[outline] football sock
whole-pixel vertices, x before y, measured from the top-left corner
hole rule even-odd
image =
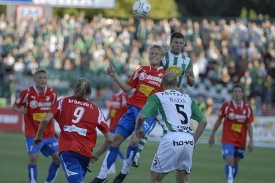
[[[58,173],[59,167],[59,165],[58,165],[53,162],[52,162],[49,168],[48,172],[48,176],[45,183],[53,183]]]
[[[119,148],[116,148],[112,146],[110,146],[107,152],[104,160],[100,171],[98,176],[97,177],[101,179],[105,179],[107,176],[108,171],[113,163],[114,163],[118,155]]]
[[[228,183],[232,181],[233,181],[233,169],[231,165],[226,165],[225,167],[225,171],[228,182]]]
[[[30,183],[36,183],[37,181],[37,166],[35,165],[28,165],[28,174]]]
[[[233,166],[233,178],[235,179],[238,172],[238,166]]]
[[[138,145],[138,152],[140,153],[143,149],[148,140],[148,135],[147,135],[141,139]]]
[[[144,147],[148,140],[148,136],[149,137],[146,133],[146,136],[141,139],[138,145],[138,149],[136,155],[135,154],[135,159],[139,160],[140,154],[142,151]]]
[[[133,162],[133,158],[134,158],[137,152],[138,148],[138,146],[134,147],[130,145],[129,145],[127,149],[127,154],[126,161],[124,163],[123,167],[121,171],[122,174],[127,174],[130,169],[131,166]]]
[[[122,152],[119,150],[118,153],[118,157],[122,163],[123,161],[124,163],[125,158]]]

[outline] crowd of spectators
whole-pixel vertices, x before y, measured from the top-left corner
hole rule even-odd
[[[149,19],[141,19],[137,20],[132,18],[125,20],[105,18],[101,16],[95,16],[92,20],[88,20],[83,17],[78,17],[66,15],[62,17],[53,17],[49,19],[40,18],[36,20],[25,18],[19,20],[2,14],[0,18],[0,82],[8,82],[11,76],[20,77],[24,75],[32,75],[38,68],[43,69],[71,70],[86,68],[94,71],[106,68],[111,62],[121,74],[129,75],[140,66],[148,64],[148,48],[155,43],[163,45],[168,51],[171,32],[177,31],[183,33],[186,39],[185,54],[193,59],[195,77],[206,77],[211,80],[213,85],[220,83],[225,85],[230,82],[240,82],[244,84],[247,99],[258,97],[265,106],[271,107],[275,99],[274,93],[275,67],[275,23],[268,20],[259,23],[235,19],[228,20],[220,19],[215,21],[204,19],[200,21],[194,21],[187,19],[181,21],[177,19],[156,21]],[[104,95],[104,91],[99,91],[99,97]]]

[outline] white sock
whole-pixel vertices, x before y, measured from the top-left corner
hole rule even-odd
[[[103,164],[102,163],[101,169],[97,177],[101,179],[103,179],[107,178],[108,171],[107,164],[107,158],[110,152],[108,151],[104,159]]]
[[[233,183],[234,179],[233,178],[233,169],[231,165],[229,168],[229,173],[227,181],[229,183]]]
[[[127,174],[129,171],[133,162],[132,160],[132,156],[129,157],[129,158],[125,160],[121,171],[122,174]]]

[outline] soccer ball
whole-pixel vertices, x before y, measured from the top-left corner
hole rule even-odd
[[[133,13],[134,13],[136,17],[141,18],[147,17],[150,14],[151,10],[151,4],[146,0],[137,0],[133,5]]]

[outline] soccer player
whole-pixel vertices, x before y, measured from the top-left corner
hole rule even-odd
[[[253,149],[253,129],[251,124],[254,120],[253,112],[250,105],[249,105],[243,101],[244,94],[244,90],[242,85],[237,83],[233,86],[233,90],[232,94],[233,96],[233,100],[229,102],[224,103],[221,107],[218,116],[218,118],[213,128],[209,141],[211,147],[215,142],[215,138],[214,140],[215,133],[221,124],[224,118],[223,124],[222,139],[221,138],[222,146],[222,155],[225,160],[225,172],[227,179],[227,183],[233,183],[236,176],[238,172],[238,167],[240,159],[244,158],[245,149],[246,145],[246,138],[248,134],[250,140],[248,144],[248,149],[251,153]]]
[[[190,172],[192,165],[192,160],[194,147],[197,141],[203,132],[207,124],[207,120],[203,114],[199,109],[195,101],[187,94],[177,91],[177,77],[172,73],[166,73],[162,79],[162,84],[164,88],[164,91],[153,94],[155,95],[150,96],[146,104],[142,109],[136,121],[136,133],[138,137],[143,137],[145,134],[141,127],[144,122],[144,120],[152,116],[156,116],[156,117],[163,129],[163,135],[159,144],[159,146],[153,160],[151,167],[151,174],[150,183],[160,183],[167,174],[176,169],[176,183],[187,183],[186,178]],[[194,135],[190,125],[190,120],[191,118],[199,122],[198,126]]]
[[[184,45],[185,47],[184,35],[178,32],[174,32],[171,36],[170,40],[170,44],[171,50],[166,53],[162,60],[162,64],[166,70],[167,72],[171,72],[175,74],[177,78],[178,83],[177,87],[181,88],[182,84],[187,83],[190,87],[194,86],[195,82],[193,71],[193,61],[188,57],[183,54],[182,53]]]
[[[126,112],[128,108],[127,102],[128,98],[128,95],[124,92],[123,91],[117,83],[118,82],[113,82],[112,85],[112,89],[113,93],[109,100],[108,99],[107,105],[109,109],[109,112],[106,121],[110,121],[109,127],[112,134],[113,135],[115,134],[115,130],[118,122],[120,119]],[[108,174],[115,174],[116,172],[116,166],[115,161],[110,168],[108,172]],[[121,161],[124,162],[124,158],[125,159],[123,154],[119,149],[118,154],[118,156]]]
[[[112,136],[103,114],[99,108],[91,102],[88,99],[91,94],[91,86],[90,81],[84,78],[80,78],[77,82],[75,87],[73,96],[62,98],[53,106],[42,120],[33,143],[38,147],[43,141],[42,135],[50,122],[53,118],[55,118],[61,129],[59,141],[59,154],[63,169],[68,182],[71,183],[84,183],[84,178],[89,167],[89,163],[97,161],[102,154],[107,150],[112,141]],[[102,132],[106,139],[97,152],[93,153],[93,149],[96,145],[97,134],[96,129],[97,128]]]
[[[179,33],[180,32],[176,32],[171,35],[170,42],[170,44],[171,50],[166,53],[162,60],[161,64],[167,72],[171,72],[175,74],[177,77],[178,84],[176,88],[180,91],[182,91],[182,83],[186,83],[191,87],[194,85],[195,81],[193,71],[193,61],[188,57],[182,54],[183,48],[185,44],[184,38],[183,34]],[[139,160],[140,154],[148,140],[148,135],[145,136],[145,137],[140,140],[138,151],[134,159],[134,162],[132,166],[137,167],[139,166]]]
[[[143,66],[136,70],[130,78],[127,83],[122,80],[117,74],[114,69],[114,67],[110,65],[107,70],[107,74],[113,77],[114,79],[125,92],[127,93],[133,89],[135,89],[133,96],[129,97],[128,104],[128,108],[127,112],[123,115],[118,124],[116,130],[113,141],[111,145],[103,162],[100,172],[96,178],[91,183],[101,183],[107,181],[107,174],[108,170],[115,160],[117,156],[119,148],[123,141],[131,135],[130,142],[129,147],[128,145],[126,160],[122,169],[118,176],[115,178],[114,183],[122,182],[126,176],[130,168],[138,148],[139,138],[137,138],[134,132],[135,125],[136,119],[141,109],[145,104],[149,96],[155,93],[163,90],[161,83],[161,79],[165,72],[165,70],[160,65],[161,59],[164,55],[164,51],[162,47],[157,45],[153,45],[149,50],[149,56],[150,66]],[[155,118],[148,118],[142,127],[144,129],[145,133],[149,133],[153,128],[155,124]]]
[[[37,166],[38,156],[39,150],[45,157],[52,156],[52,162],[49,168],[48,175],[46,179],[45,183],[53,183],[58,171],[60,165],[60,161],[58,155],[58,143],[55,134],[54,128],[53,121],[48,125],[43,134],[44,139],[38,147],[34,147],[33,141],[41,121],[48,111],[55,103],[57,99],[57,95],[55,91],[51,88],[47,86],[47,72],[44,70],[38,70],[34,75],[35,84],[27,89],[21,92],[19,97],[12,106],[13,110],[19,113],[24,114],[24,119],[25,127],[24,129],[26,145],[29,157],[28,171],[29,183],[37,183],[37,177],[38,173]]]

